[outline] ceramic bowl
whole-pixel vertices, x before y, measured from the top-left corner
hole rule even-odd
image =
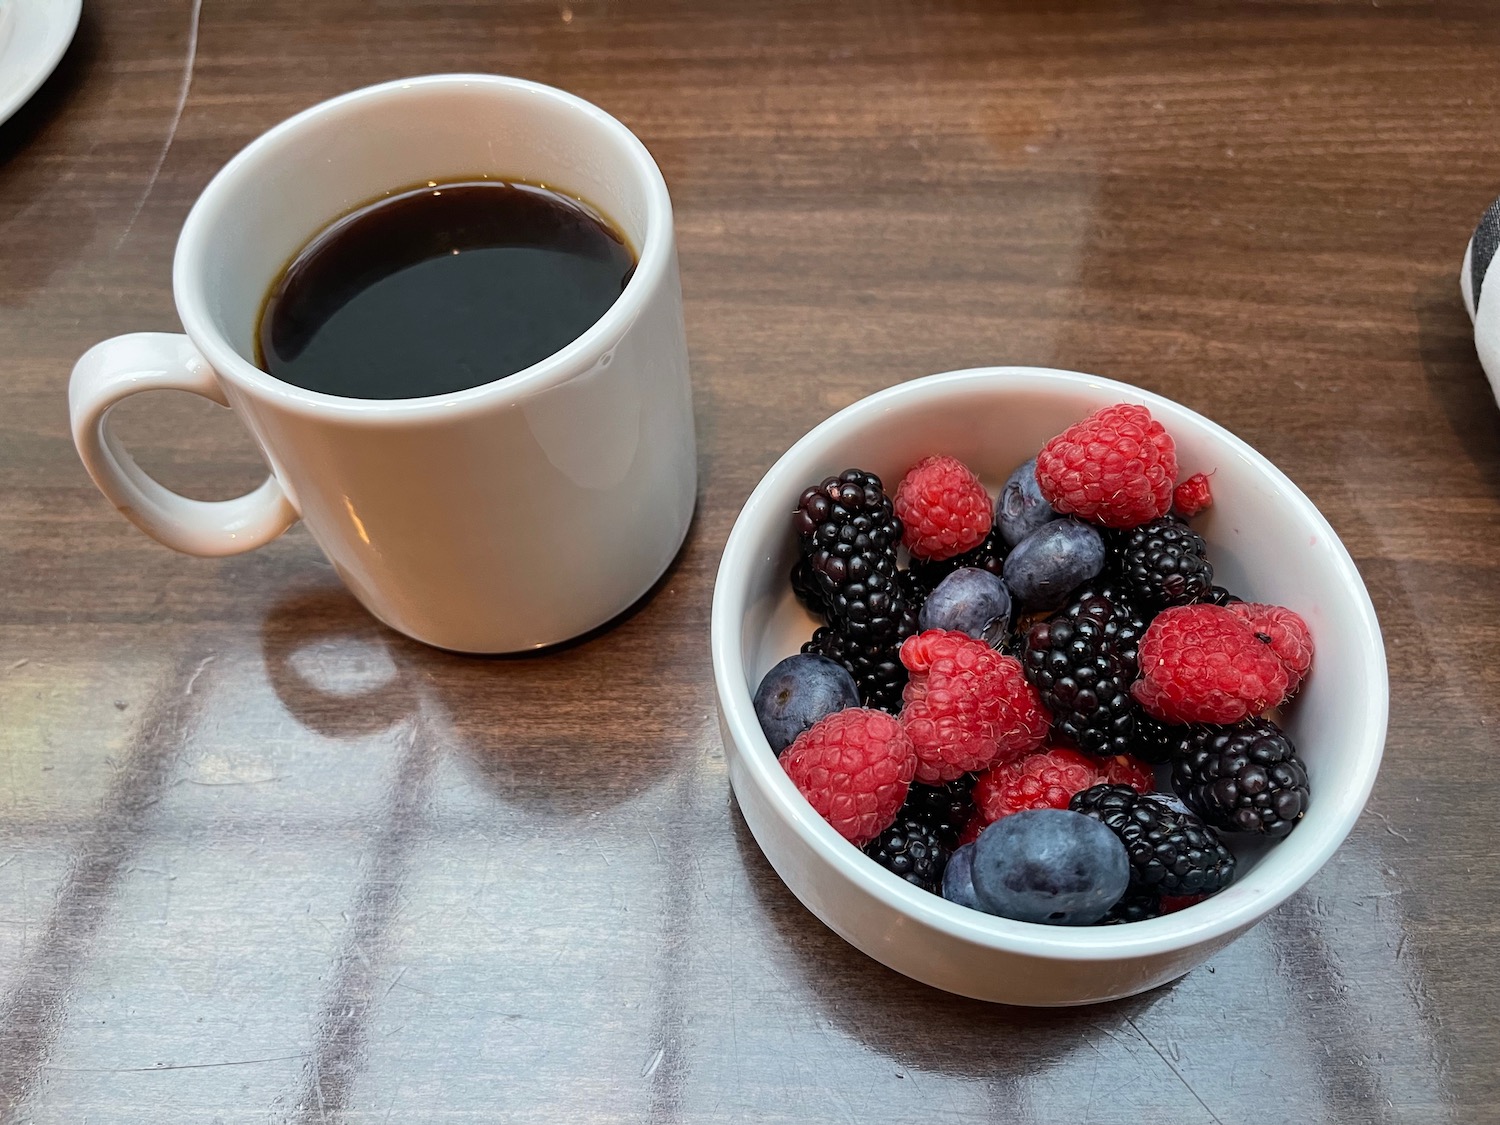
[[[1345,548],[1316,507],[1275,466],[1229,432],[1181,405],[1131,386],[1084,374],[1036,368],[1006,367],[953,372],[907,382],[861,400],[816,427],[782,456],[754,490],[733,527],[719,567],[712,611],[712,658],[729,776],[744,819],[773,868],[808,909],[853,946],[900,973],[944,990],[983,1000],[1028,1005],[1070,1005],[1111,1000],[1173,981],[1225,947],[1307,883],[1343,841],[1367,801],[1382,756],[1389,688],[1381,634],[1368,594]],[[871,862],[823,821],[786,777],[759,728],[751,699],[760,679],[775,662],[798,649],[817,623],[796,603],[786,578],[797,553],[789,518],[804,487],[854,465],[876,472],[891,486],[922,456],[942,451],[973,466],[993,495],[1013,468],[1033,455],[1043,442],[1095,409],[1116,402],[1144,403],[1175,438],[1182,474],[1211,471],[1215,505],[1193,522],[1208,542],[1217,580],[1249,600],[1287,605],[1306,618],[1316,644],[1315,666],[1283,723],[1308,764],[1312,797],[1306,817],[1285,840],[1271,844],[1230,839],[1240,861],[1237,882],[1210,900],[1172,915],[1129,925],[1069,929],[1016,922],[963,908],[912,886]]]

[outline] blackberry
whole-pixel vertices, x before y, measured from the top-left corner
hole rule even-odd
[[[932,592],[922,585],[910,570],[897,572],[897,584],[905,603],[905,607],[911,614],[914,619],[919,615],[928,595]]]
[[[883,867],[918,887],[935,894],[939,893],[943,872],[951,853],[935,830],[919,819],[899,814],[894,824],[864,848],[866,854]]]
[[[829,613],[829,604],[807,558],[799,557],[790,574],[791,586],[799,602],[811,612],[826,619]]]
[[[1217,893],[1233,880],[1236,859],[1207,825],[1185,808],[1178,808],[1172,799],[1140,794],[1127,786],[1102,784],[1073,795],[1068,808],[1098,820],[1116,834],[1125,846],[1130,863],[1132,888],[1154,894],[1192,895]]]
[[[1132,752],[1138,708],[1129,693],[1137,672],[1137,647],[1147,624],[1116,586],[1104,585],[1077,591],[1072,601],[1053,617],[1032,626],[1026,636],[1023,663],[1027,677],[1038,690],[1053,719],[1054,737],[1087,753],[1105,756]]]
[[[853,636],[839,624],[820,627],[802,647],[802,652],[822,655],[841,663],[854,677],[861,701],[865,705],[898,714],[902,705],[902,692],[908,680],[908,673],[898,656],[901,641],[917,631],[916,614],[906,608],[890,637],[870,639]]]
[[[1260,834],[1274,839],[1290,833],[1307,810],[1310,794],[1306,768],[1289,738],[1274,722],[1260,718],[1249,718],[1234,726],[1197,728],[1173,762],[1172,785],[1183,801],[1209,824],[1224,830]]]
[[[1002,576],[1004,560],[1009,550],[996,525],[982,543],[966,552],[945,560],[931,560],[911,559],[909,572],[916,586],[928,594],[949,574],[958,569],[969,567],[986,570],[998,577]]]
[[[1220,585],[1213,585],[1197,600],[1202,603],[1224,606],[1242,602],[1244,600]]]
[[[1166,764],[1181,751],[1185,740],[1191,733],[1190,728],[1181,725],[1167,724],[1137,706],[1130,754],[1152,765]]]
[[[878,476],[858,469],[850,469],[803,491],[792,520],[802,551],[830,603],[834,603],[839,593],[852,584],[868,584],[878,572],[884,580],[875,586],[887,592],[894,581],[896,553],[904,529]],[[840,606],[831,605],[836,616]],[[888,568],[879,564],[888,560]]]
[[[1198,600],[1212,588],[1213,568],[1206,558],[1207,546],[1202,537],[1178,519],[1166,515],[1119,534],[1114,544],[1121,579],[1142,606],[1153,610]]]
[[[956,846],[958,838],[974,813],[975,807],[972,793],[975,777],[966,774],[952,781],[933,786],[917,783],[912,784],[900,816],[923,824],[935,832],[944,846],[951,849]]]
[[[1110,910],[1100,924],[1104,925],[1133,923],[1159,917],[1161,913],[1161,899],[1159,894],[1133,887],[1128,888],[1125,894]]]

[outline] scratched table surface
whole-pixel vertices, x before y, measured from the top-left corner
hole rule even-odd
[[[1479,1122],[1500,1120],[1496,751],[1500,749],[1500,422],[1478,364],[1455,280],[1469,229],[1500,187],[1500,13],[1492,4],[957,0],[537,0],[525,3],[265,0],[87,0],[80,33],[56,75],[0,133],[0,1120],[43,1123],[431,1122]],[[713,712],[707,621],[715,566],[735,513],[765,468],[810,426],[866,393],[933,371],[1002,361],[1105,373],[1175,397],[1236,431],[1285,469],[1326,513],[1359,564],[1383,622],[1393,684],[1388,756],[1368,811],[1324,872],[1265,923],[1173,986],[1111,1005],[1050,1013],[982,1005],[913,984],[846,946],[798,905],[760,855],[733,804]],[[358,609],[302,529],[238,559],[190,560],[147,541],[95,494],[67,438],[64,389],[72,361],[92,342],[126,330],[176,329],[168,274],[176,230],[210,175],[258,132],[323,97],[398,76],[461,69],[514,74],[567,87],[618,114],[658,156],[676,202],[700,445],[701,492],[691,539],[651,601],[610,631],[543,657],[502,660],[446,656],[380,629]],[[166,393],[122,407],[124,437],[164,482],[205,499],[236,495],[264,470],[228,412]]]

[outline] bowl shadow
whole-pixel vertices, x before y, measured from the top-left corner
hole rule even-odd
[[[999,1089],[1032,1077],[1096,1038],[1110,1036],[1169,993],[1176,981],[1131,998],[1080,1007],[1032,1008],[985,1002],[951,994],[896,973],[842,940],[800,903],[768,863],[734,802],[731,824],[753,899],[770,922],[785,951],[777,961],[797,976],[808,1000],[849,1035],[903,1067],[922,1073],[996,1083]],[[1120,1038],[1138,1038],[1129,1028],[1118,1033]],[[1002,1096],[997,1108],[1012,1103]]]

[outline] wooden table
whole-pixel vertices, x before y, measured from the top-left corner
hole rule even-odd
[[[993,0],[393,2],[88,0],[80,34],[56,76],[0,133],[0,1119],[19,1122],[507,1121],[1066,1122],[1500,1121],[1496,758],[1500,747],[1500,417],[1478,366],[1455,278],[1470,228],[1500,186],[1500,15],[1490,3],[1004,3]],[[1175,397],[1236,431],[1285,469],[1326,512],[1362,568],[1385,628],[1393,689],[1388,757],[1369,810],[1327,869],[1266,923],[1173,987],[1101,1008],[1039,1013],[967,1003],[900,978],[846,946],[793,900],[758,853],[729,795],[708,667],[708,609],[716,559],[741,501],[783,448],[836,408],[904,378],[991,362],[1037,363],[1104,373]],[[91,487],[67,438],[64,392],[70,364],[91,342],[128,329],[176,329],[168,272],[175,235],[195,196],[224,160],[271,124],[326,96],[398,75],[469,69],[515,74],[567,87],[619,115],[656,153],[676,198],[700,440],[701,500],[689,544],[653,601],[612,631],[541,659],[481,660],[442,655],[379,629],[360,611],[300,528],[257,553],[216,562],[176,556],[131,529]],[[264,469],[228,412],[164,394],[123,408],[125,438],[164,482],[205,498],[242,492]]]

